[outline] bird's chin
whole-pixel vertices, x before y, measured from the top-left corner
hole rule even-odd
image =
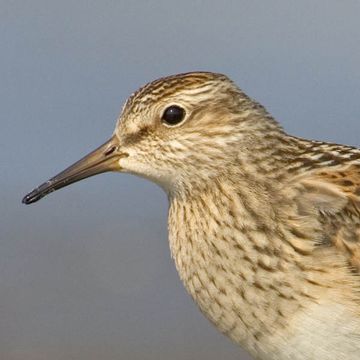
[[[123,158],[119,160],[119,164],[120,168],[118,171],[122,173],[127,173],[143,178],[152,182],[156,184],[162,188],[166,193],[169,193],[173,187],[174,180],[170,174],[163,173],[160,169],[156,169],[150,165],[137,161],[129,156],[130,157]]]

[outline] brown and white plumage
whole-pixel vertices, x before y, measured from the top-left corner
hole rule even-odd
[[[128,172],[148,178],[163,187],[169,198],[169,239],[172,256],[184,285],[204,314],[223,332],[246,349],[257,359],[301,360],[360,359],[360,150],[352,147],[300,139],[287,135],[263,107],[248,97],[225,75],[197,72],[163,78],[146,85],[131,96],[126,103],[110,141],[79,162],[42,185],[24,198],[25,203],[33,202],[50,192],[78,180],[107,170]],[[183,110],[183,119],[175,124],[164,122],[164,114],[172,105]]]
[[[319,221],[325,238],[320,241],[320,245],[327,245],[333,247],[335,251],[340,253],[346,257],[348,264],[352,271],[360,274],[360,165],[349,162],[342,165],[336,169],[319,170],[302,181],[305,187],[306,194],[302,195],[312,203],[318,213]]]

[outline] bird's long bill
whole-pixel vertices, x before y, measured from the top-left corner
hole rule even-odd
[[[118,161],[122,154],[118,152],[118,140],[114,135],[105,143],[66,169],[39,186],[24,197],[22,201],[25,204],[30,204],[39,200],[43,197],[52,192],[73,183],[94,175],[109,171],[115,171],[121,169]]]

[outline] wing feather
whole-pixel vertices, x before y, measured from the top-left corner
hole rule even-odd
[[[302,208],[310,209],[317,214],[320,226],[322,227],[322,236],[321,241],[323,245],[327,245],[334,246],[338,251],[343,253],[348,259],[349,264],[355,272],[360,273],[360,165],[355,164],[339,170],[323,169],[311,174],[300,181],[300,185],[301,191],[296,199]]]

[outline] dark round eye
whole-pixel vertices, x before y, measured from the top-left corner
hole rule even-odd
[[[184,119],[185,115],[185,110],[177,105],[173,105],[166,108],[162,116],[162,120],[168,125],[173,126],[178,124]]]

